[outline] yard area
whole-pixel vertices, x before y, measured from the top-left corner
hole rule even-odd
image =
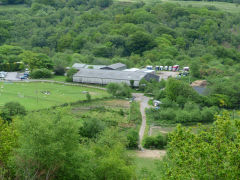
[[[0,103],[0,107],[4,105],[6,102],[15,101],[21,103],[28,110],[34,110],[46,108],[57,105],[62,105],[60,104],[75,102],[79,100],[86,100],[86,91],[90,93],[92,99],[97,98],[106,97],[110,96],[106,91],[94,88],[85,87],[68,85],[62,84],[51,83],[41,82],[27,82],[23,83],[19,82],[18,83],[8,82],[0,82],[0,96],[1,100]]]

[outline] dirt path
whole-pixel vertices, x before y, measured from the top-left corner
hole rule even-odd
[[[146,111],[145,113],[146,108],[150,108],[150,104],[149,106],[148,101],[151,99],[148,97],[144,96],[144,94],[142,93],[135,93],[132,95],[136,97],[136,99],[135,100],[139,102],[140,102],[140,109],[142,116],[142,122],[139,133],[139,147],[140,151],[137,151],[137,155],[138,157],[147,158],[152,158],[161,159],[166,154],[166,150],[148,150],[143,148],[142,143],[143,138],[146,127]]]
[[[140,102],[140,111],[142,115],[142,122],[139,133],[139,149],[143,150],[142,143],[143,138],[146,126],[146,116],[145,109],[150,107],[148,103],[148,102],[150,98],[145,96],[141,93],[135,93],[132,95],[136,97],[136,99],[135,100],[139,102]]]
[[[157,159],[161,159],[166,155],[166,151],[164,150],[146,150],[146,149],[142,151],[137,151],[137,156],[143,158],[150,158]]]

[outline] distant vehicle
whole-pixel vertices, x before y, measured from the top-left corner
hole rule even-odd
[[[167,71],[168,70],[168,66],[165,66],[164,69],[165,70]]]
[[[151,70],[153,69],[153,66],[146,66],[146,69]]]
[[[20,76],[21,81],[22,80],[26,79],[26,77],[24,76]]]
[[[161,102],[157,100],[153,100],[153,103],[154,107],[158,107],[161,103]]]
[[[159,65],[158,67],[157,65],[155,68],[156,71],[159,71],[160,69]]]
[[[179,70],[179,65],[175,65],[172,67],[172,71],[174,71],[174,72]]]
[[[159,66],[159,70],[162,71],[163,70],[163,66]]]
[[[168,70],[171,71],[172,71],[172,66],[169,66]]]
[[[183,71],[189,71],[191,69],[188,67],[183,67]]]

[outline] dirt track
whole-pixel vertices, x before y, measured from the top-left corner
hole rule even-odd
[[[148,102],[150,98],[145,96],[141,93],[135,93],[132,95],[136,97],[136,99],[135,100],[139,102],[140,102],[140,109],[142,116],[142,122],[139,133],[139,147],[142,151],[143,148],[142,145],[142,141],[144,134],[146,126],[146,116],[145,109],[150,107],[148,103]]]

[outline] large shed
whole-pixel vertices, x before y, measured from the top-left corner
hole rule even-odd
[[[125,83],[129,85],[131,85],[131,81],[133,82],[135,87],[138,87],[139,85],[140,80],[144,78],[145,79],[148,81],[152,79],[159,81],[159,76],[149,73],[139,71],[135,72],[127,71],[104,70],[90,69],[80,69],[73,77],[73,81],[76,82],[82,83],[97,84],[105,85],[111,83],[111,82],[118,83]]]
[[[120,70],[118,71],[126,69],[128,67],[124,64],[120,63],[115,63],[117,64],[113,64],[102,68],[100,69],[109,70]]]

